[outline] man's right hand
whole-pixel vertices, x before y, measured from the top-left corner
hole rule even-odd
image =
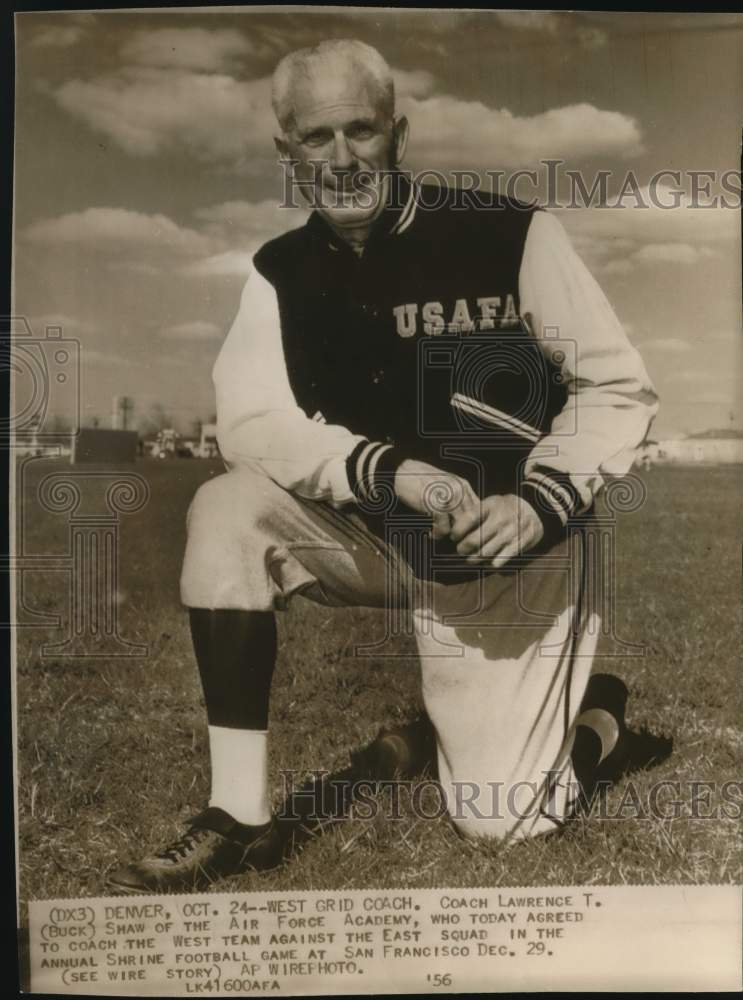
[[[396,495],[408,506],[419,513],[431,515],[433,522],[433,538],[440,538],[448,536],[455,518],[462,514],[479,511],[480,501],[467,481],[462,478],[421,461],[406,459],[397,467],[394,484]]]

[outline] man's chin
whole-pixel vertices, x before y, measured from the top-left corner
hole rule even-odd
[[[385,186],[370,188],[366,188],[362,191],[344,193],[340,191],[327,188],[317,192],[316,209],[327,221],[340,228],[350,228],[370,224],[379,215],[384,203],[386,195]]]

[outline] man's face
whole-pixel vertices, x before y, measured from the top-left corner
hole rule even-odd
[[[396,123],[386,110],[373,83],[330,68],[323,78],[311,77],[300,94],[295,95],[293,125],[283,138],[275,140],[283,157],[296,161],[294,176],[304,195],[318,211],[337,227],[363,226],[377,215],[386,200],[387,184],[383,177],[400,159],[407,125],[403,119]]]

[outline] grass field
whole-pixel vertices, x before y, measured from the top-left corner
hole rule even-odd
[[[624,780],[609,793],[607,805],[617,807],[632,793],[645,801],[654,781],[680,781],[678,815],[579,820],[563,836],[504,848],[461,841],[446,820],[419,820],[403,797],[401,821],[352,819],[328,825],[309,840],[292,863],[275,873],[245,875],[220,890],[644,883],[726,883],[740,881],[740,823],[727,803],[728,816],[703,818],[721,807],[719,784],[740,778],[741,748],[738,678],[741,470],[730,468],[656,468],[645,475],[649,498],[642,511],[619,517],[617,631],[625,640],[646,645],[646,656],[598,661],[597,669],[618,673],[630,687],[628,722],[674,738],[674,754],[659,767]],[[134,659],[64,658],[40,655],[41,643],[61,639],[62,632],[36,627],[19,629],[17,676],[21,900],[99,894],[107,870],[173,838],[184,820],[203,808],[208,791],[206,724],[178,583],[187,505],[200,481],[221,471],[218,463],[143,461],[135,469],[150,482],[151,498],[141,511],[121,519],[120,631],[127,640],[148,645],[148,656]],[[409,646],[403,659],[360,659],[352,656],[353,644],[379,635],[380,613],[364,609],[327,610],[298,598],[280,619],[280,656],[272,692],[271,737],[273,788],[281,798],[280,769],[339,771],[348,765],[350,752],[372,740],[380,727],[414,719],[420,710],[417,662]],[[67,515],[42,512],[35,497],[40,476],[67,466],[37,459],[27,465],[25,495],[19,509],[27,552],[61,554],[66,546]],[[64,611],[68,597],[63,573],[29,571],[24,580],[24,603],[36,612]],[[692,782],[716,782],[718,788],[701,792],[702,804],[692,805]]]

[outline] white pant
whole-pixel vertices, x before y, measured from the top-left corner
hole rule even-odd
[[[188,607],[282,610],[295,592],[325,605],[406,608],[412,620],[421,661],[423,702],[437,733],[439,774],[451,818],[463,833],[474,836],[521,838],[551,831],[567,812],[575,790],[569,757],[575,719],[590,671],[599,631],[598,615],[585,604],[590,591],[583,534],[577,533],[548,552],[519,561],[504,571],[473,575],[463,583],[437,583],[435,569],[429,586],[414,578],[409,566],[388,543],[373,534],[352,507],[339,512],[327,504],[302,500],[269,480],[257,467],[240,466],[200,487],[188,511],[188,540],[181,581],[181,598]]]

